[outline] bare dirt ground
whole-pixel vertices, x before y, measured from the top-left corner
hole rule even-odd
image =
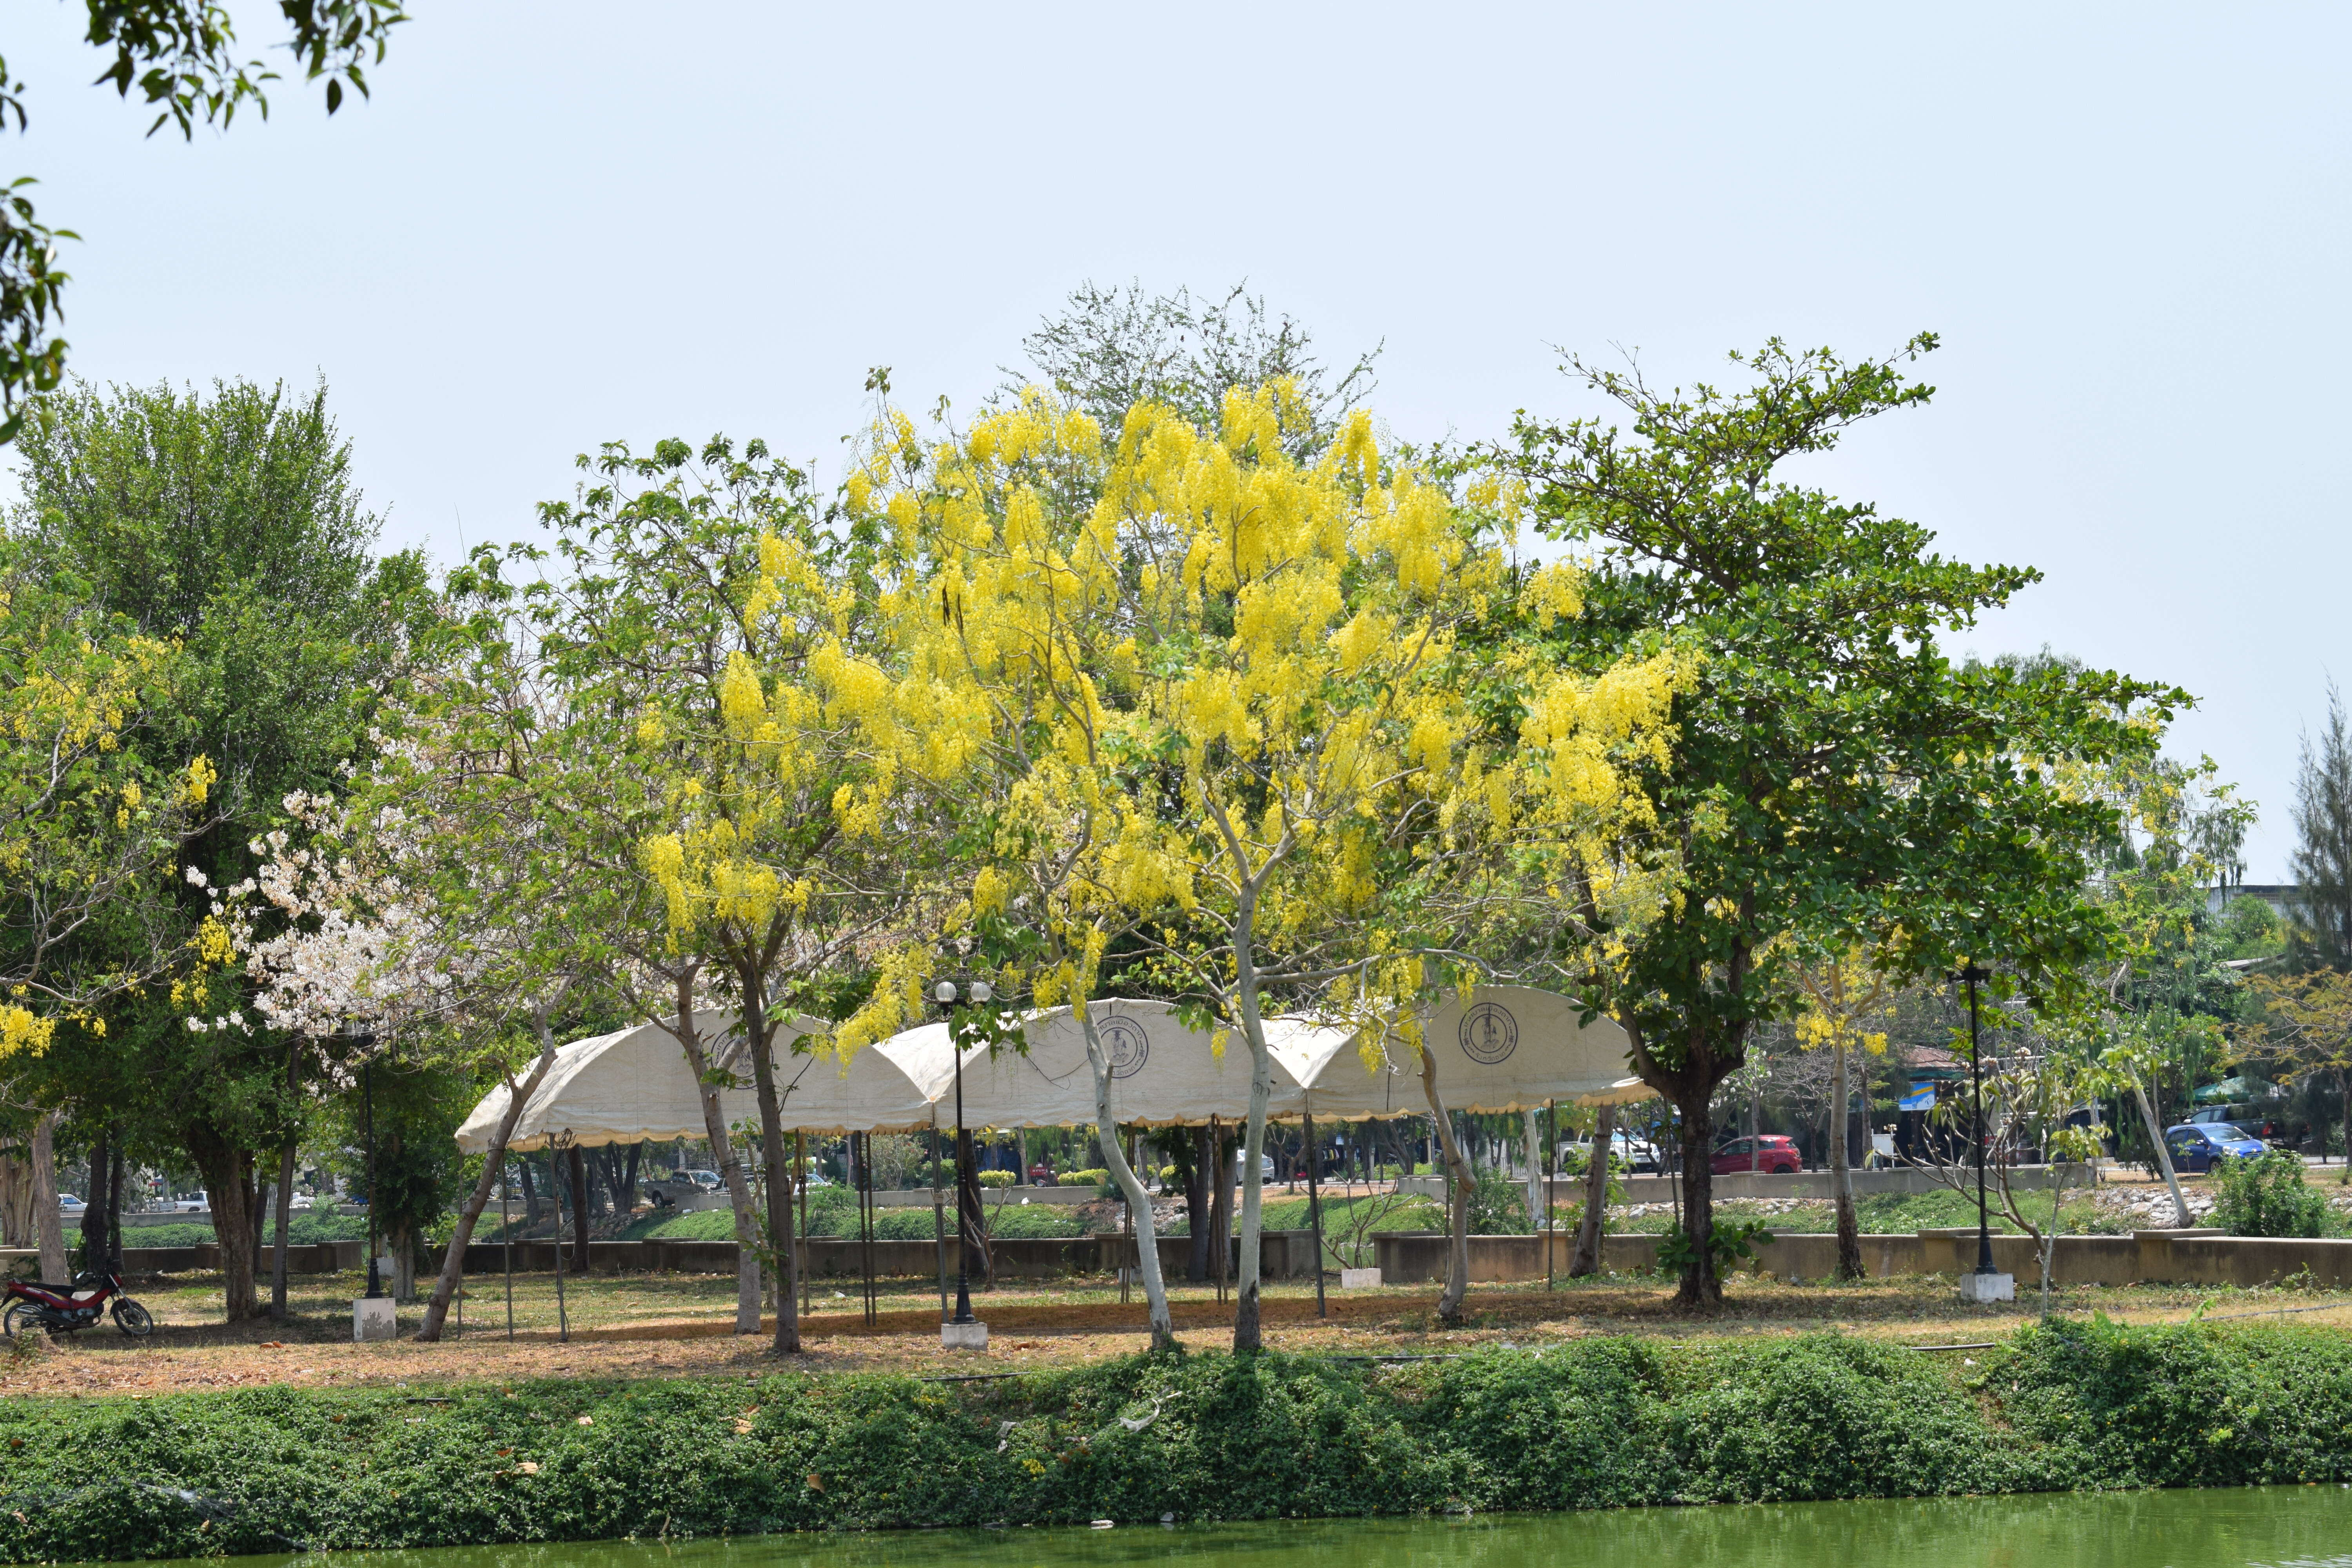
[[[804,1354],[779,1360],[758,1340],[732,1334],[732,1276],[567,1279],[568,1343],[558,1339],[552,1276],[517,1279],[515,1339],[506,1338],[503,1280],[473,1280],[464,1335],[440,1343],[351,1343],[349,1300],[363,1287],[358,1277],[303,1280],[288,1322],[220,1326],[216,1279],[134,1283],[162,1324],[149,1342],[129,1342],[110,1326],[0,1353],[0,1394],[120,1396],[282,1384],[319,1387],[439,1384],[557,1377],[614,1379],[891,1371],[938,1376],[1040,1370],[1141,1351],[1148,1343],[1140,1292],[1122,1304],[1116,1286],[1098,1279],[1001,1288],[973,1299],[993,1341],[986,1355],[942,1352],[938,1344],[939,1300],[930,1282],[893,1282],[880,1293],[870,1326],[857,1296],[822,1287],[803,1324]],[[1444,1355],[1497,1342],[1536,1346],[1601,1334],[1738,1339],[1836,1330],[1916,1345],[1981,1344],[2037,1318],[2041,1302],[2031,1290],[2014,1306],[1962,1307],[1947,1281],[1915,1276],[1843,1286],[1738,1277],[1720,1311],[1694,1315],[1675,1307],[1669,1282],[1622,1275],[1585,1281],[1473,1289],[1462,1329],[1441,1328],[1429,1287],[1328,1293],[1328,1316],[1319,1318],[1312,1288],[1283,1284],[1265,1300],[1266,1343],[1290,1352],[1370,1357]],[[2352,1328],[2352,1293],[2137,1287],[2061,1290],[2052,1305],[2071,1317],[2096,1310],[2131,1323],[2238,1318]],[[1173,1303],[1181,1339],[1203,1350],[1229,1343],[1232,1307],[1207,1287],[1181,1286]],[[403,1334],[413,1333],[422,1306],[403,1305]]]

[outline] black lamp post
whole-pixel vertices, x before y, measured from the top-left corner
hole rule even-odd
[[[1982,1103],[1978,983],[1990,979],[1990,974],[1970,960],[1957,976],[1966,984],[1970,1015],[1970,1044],[1974,1101],[1973,1130],[1978,1201],[1979,1212],[1979,1259],[1975,1272],[1979,1275],[1997,1274],[1990,1247],[1986,1179],[1986,1131]]]
[[[373,1118],[372,1089],[373,1062],[372,1056],[363,1066],[362,1077],[368,1218],[368,1272],[365,1297],[377,1300],[383,1295],[380,1275],[378,1228],[377,1181]]]
[[[955,1310],[950,1321],[960,1326],[975,1322],[969,1300],[971,1221],[967,1205],[967,1190],[970,1142],[964,1126],[961,1093],[961,1043],[957,1035],[954,1008],[958,999],[958,988],[954,982],[942,980],[937,985],[933,995],[948,1017],[950,1040],[954,1064],[956,1114],[955,1149],[957,1208],[959,1229],[958,1267]],[[971,1005],[985,1005],[992,998],[992,989],[986,981],[972,981],[965,990]]]

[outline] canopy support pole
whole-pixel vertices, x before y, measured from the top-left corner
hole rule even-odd
[[[795,1236],[795,1245],[800,1250],[800,1267],[798,1270],[802,1316],[806,1317],[811,1310],[813,1288],[810,1277],[811,1254],[808,1245],[808,1183],[809,1168],[805,1152],[805,1131],[796,1129],[794,1135],[795,1183],[799,1212],[799,1225]]]
[[[1224,1169],[1224,1149],[1220,1118],[1213,1112],[1210,1120],[1212,1181],[1209,1219],[1213,1235],[1213,1270],[1219,1304],[1225,1302],[1228,1274],[1229,1225],[1228,1194],[1231,1188]]]
[[[513,1284],[513,1242],[509,1207],[509,1198],[511,1179],[504,1166],[502,1154],[502,1166],[500,1176],[501,1230],[505,1279],[507,1336],[510,1342],[514,1338]]]
[[[568,1318],[565,1300],[563,1272],[563,1214],[562,1193],[564,1184],[558,1175],[554,1151],[562,1144],[560,1140],[550,1143],[550,1189],[554,1207],[555,1281],[559,1310],[559,1342],[568,1343]]]
[[[853,1133],[851,1137],[857,1166],[865,1321],[870,1327],[876,1322],[876,1295],[873,1250],[875,1217],[870,1133]]]
[[[1328,1319],[1328,1313],[1323,1263],[1324,1233],[1319,1206],[1318,1160],[1311,1110],[1303,1110],[1304,1141],[1307,1167],[1310,1225],[1314,1247],[1313,1265],[1318,1319]]]
[[[1552,1182],[1557,1146],[1557,1100],[1548,1100],[1546,1103],[1546,1136],[1542,1164],[1541,1187],[1544,1211],[1543,1226],[1548,1291],[1555,1289],[1554,1232]]]

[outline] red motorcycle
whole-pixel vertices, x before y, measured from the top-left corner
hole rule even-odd
[[[13,1340],[22,1331],[41,1327],[52,1334],[75,1332],[96,1324],[106,1303],[111,1299],[110,1315],[122,1333],[132,1338],[145,1338],[154,1331],[152,1316],[142,1304],[124,1294],[121,1278],[111,1273],[81,1273],[67,1287],[10,1279],[0,1285],[0,1300],[8,1303],[0,1316],[0,1334]],[[89,1295],[79,1293],[90,1287]]]

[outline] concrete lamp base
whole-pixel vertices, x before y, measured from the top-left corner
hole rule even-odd
[[[1980,1304],[2016,1300],[2015,1276],[2006,1273],[1989,1274],[1970,1272],[1959,1276],[1958,1291],[1961,1300]]]
[[[1378,1288],[1382,1284],[1381,1269],[1375,1268],[1343,1268],[1340,1271],[1339,1288],[1346,1289]]]
[[[355,1342],[393,1340],[397,1335],[394,1300],[387,1297],[355,1299],[353,1302],[353,1335]]]
[[[988,1345],[988,1328],[985,1322],[975,1321],[968,1323],[943,1322],[940,1326],[942,1349],[986,1352]]]

